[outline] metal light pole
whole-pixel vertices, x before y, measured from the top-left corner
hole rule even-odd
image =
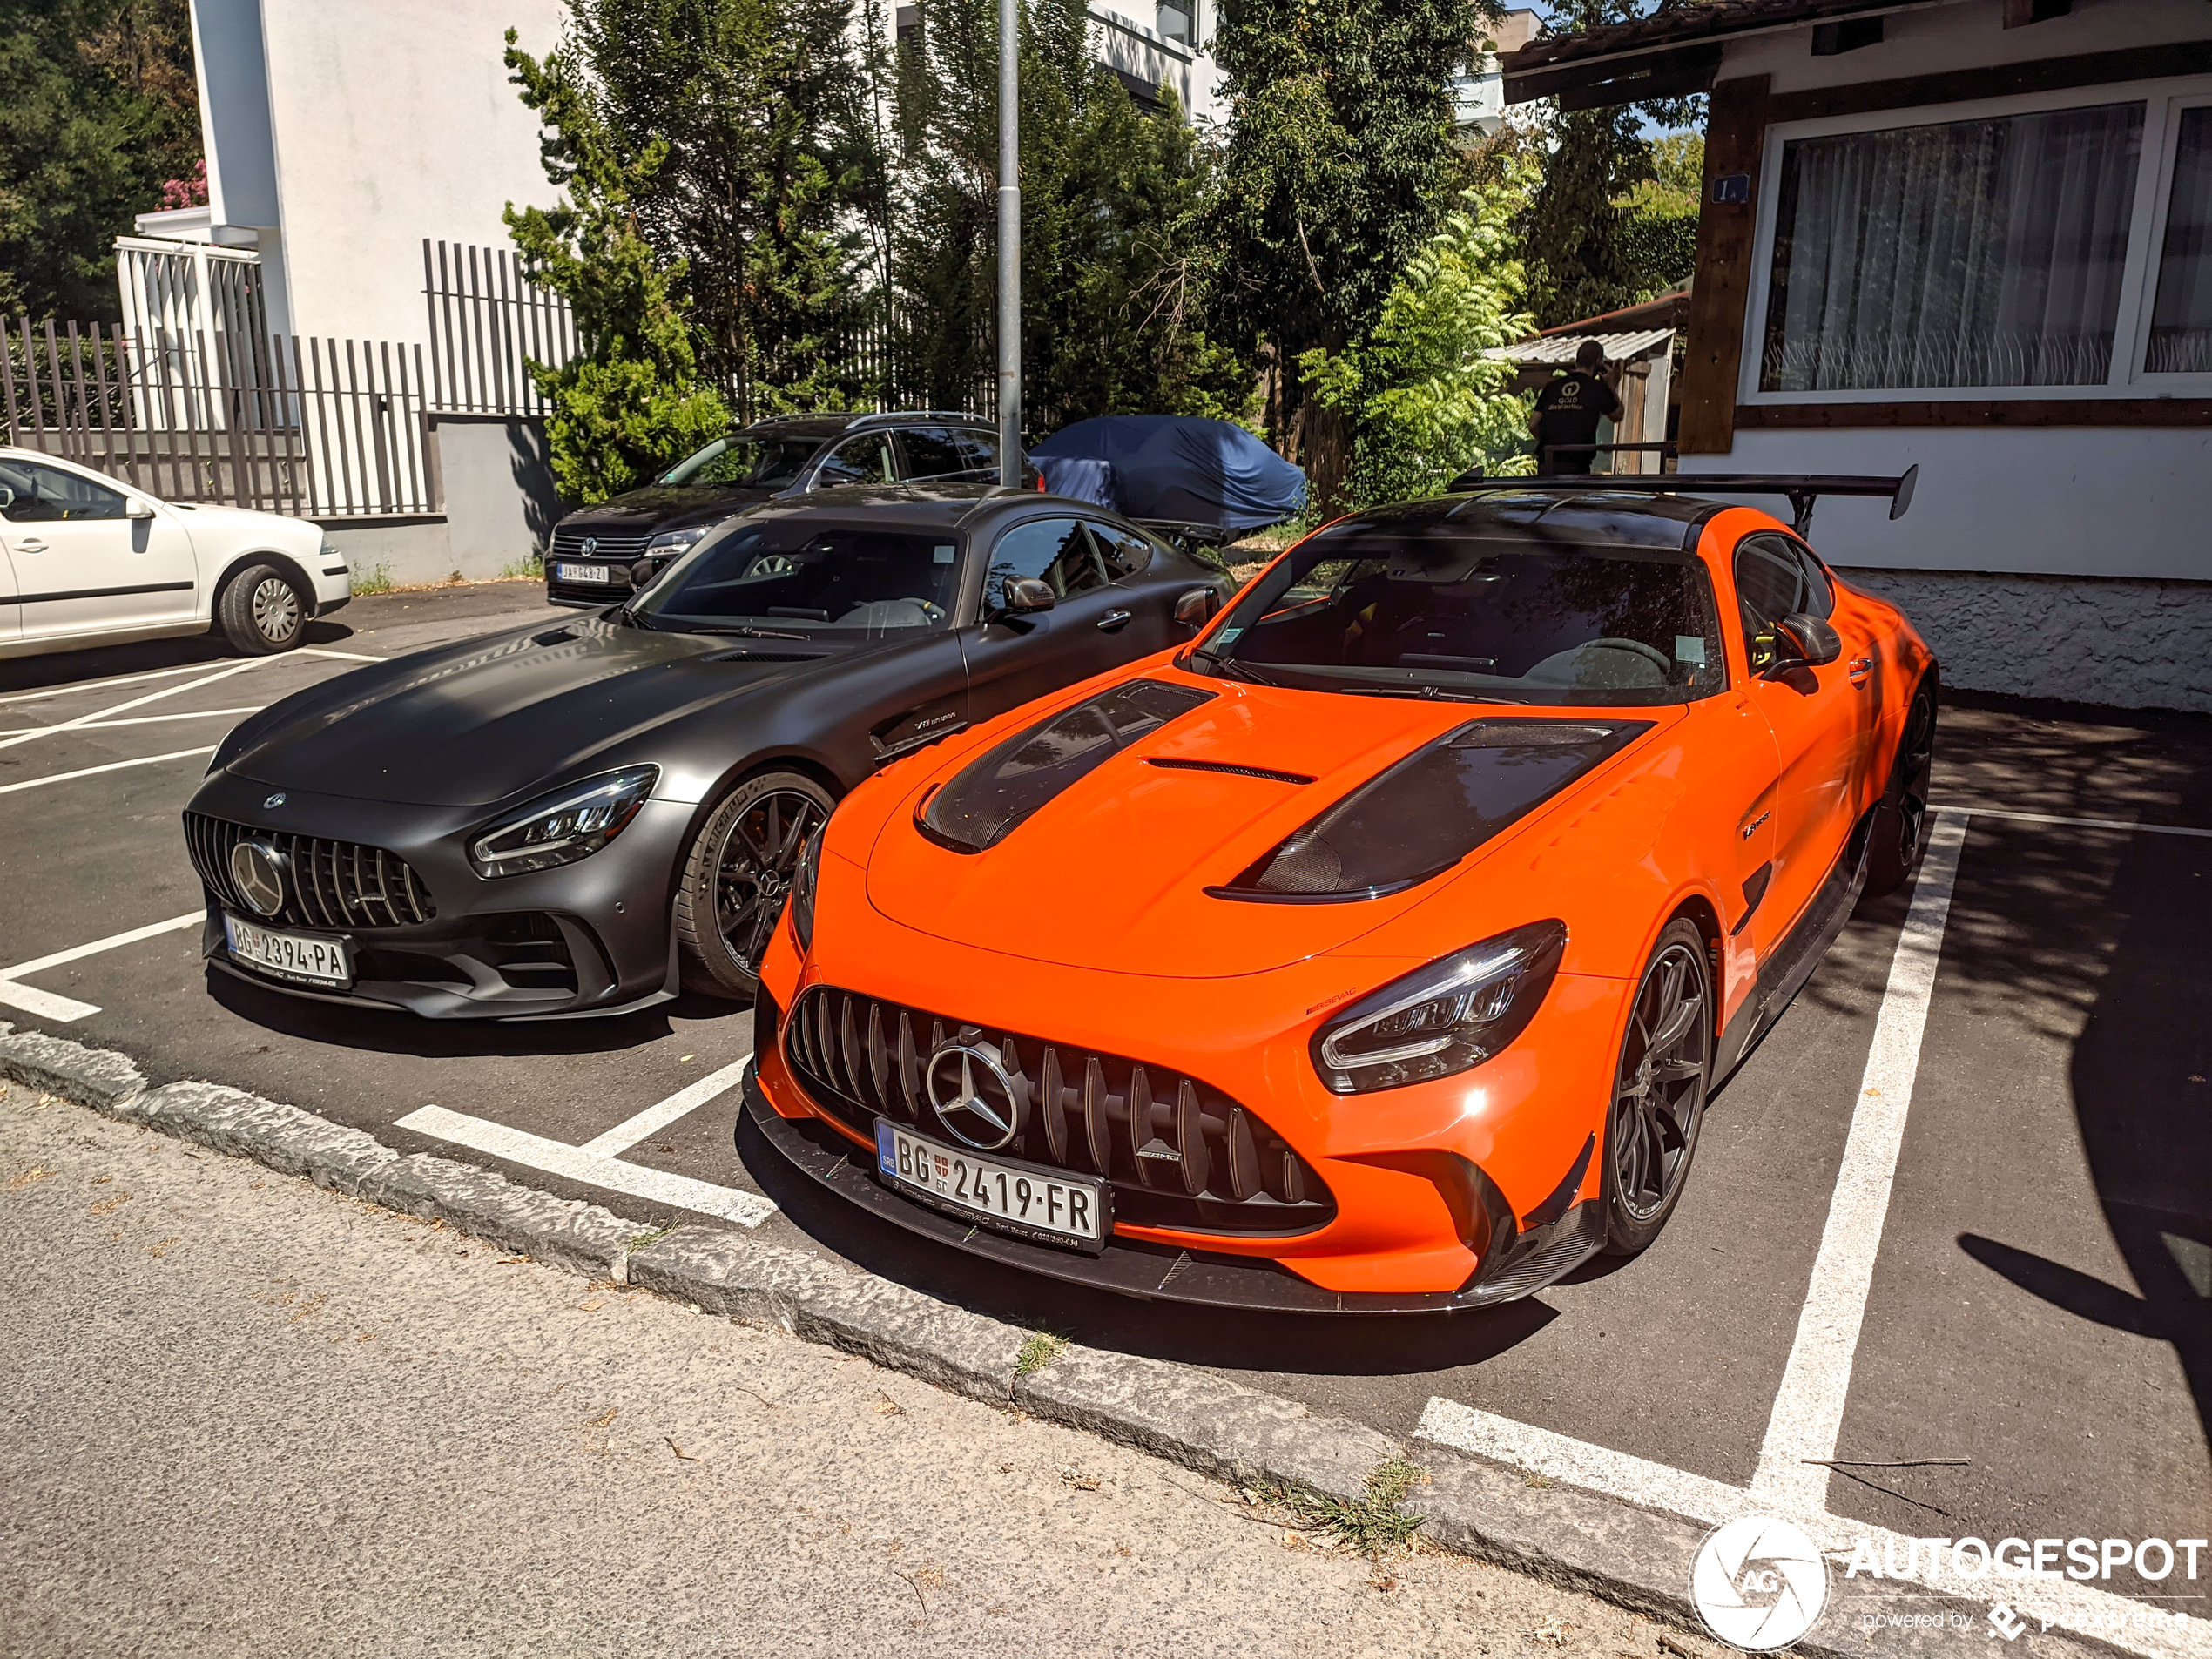
[[[1011,488],[1021,483],[1021,355],[1019,130],[1019,0],[999,0],[1000,64],[999,68],[1000,127],[998,272],[998,415],[1001,455],[1000,483]]]

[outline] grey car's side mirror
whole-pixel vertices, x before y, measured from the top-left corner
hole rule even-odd
[[[1004,582],[1002,610],[1007,613],[1018,615],[1039,613],[1052,609],[1055,603],[1055,595],[1049,583],[1037,577],[1012,577]]]
[[[1794,668],[1823,665],[1836,661],[1841,653],[1841,639],[1829,622],[1801,613],[1794,613],[1783,618],[1777,627],[1776,659],[1766,671],[1770,675]]]

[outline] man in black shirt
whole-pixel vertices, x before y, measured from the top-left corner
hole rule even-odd
[[[1582,475],[1590,473],[1594,456],[1588,452],[1558,454],[1545,461],[1545,447],[1595,444],[1601,418],[1618,421],[1623,410],[1621,401],[1605,378],[1606,362],[1603,347],[1596,339],[1584,340],[1577,353],[1575,369],[1552,381],[1540,391],[1529,426],[1537,443],[1541,469],[1554,475]]]

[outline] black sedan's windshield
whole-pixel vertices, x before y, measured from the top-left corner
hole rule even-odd
[[[1349,520],[1314,535],[1278,563],[1238,604],[1197,658],[1220,675],[1306,689],[1559,705],[1631,705],[1679,703],[1710,694],[1725,685],[1716,610],[1703,564],[1683,551],[1570,544],[1542,536],[1534,526],[1440,522],[1422,525],[1395,517]]]
[[[654,628],[677,631],[765,632],[808,638],[869,637],[947,626],[956,589],[960,547],[955,533],[887,529],[825,523],[811,515],[753,523],[742,518],[674,564],[631,603],[629,613]]]
[[[819,436],[756,437],[740,435],[715,441],[669,469],[659,481],[663,484],[780,489],[794,483],[823,441]]]

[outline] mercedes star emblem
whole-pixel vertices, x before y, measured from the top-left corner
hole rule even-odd
[[[270,795],[264,801],[264,809],[273,809],[280,807],[286,804],[287,796],[280,792]]]
[[[1010,1144],[1021,1130],[1026,1090],[1008,1076],[995,1046],[980,1042],[951,1042],[937,1048],[929,1056],[925,1083],[936,1116],[948,1132],[962,1143],[981,1151],[995,1151]]]
[[[284,905],[283,856],[264,842],[253,840],[242,840],[233,846],[228,859],[229,873],[241,897],[260,916],[272,919],[279,914]]]

